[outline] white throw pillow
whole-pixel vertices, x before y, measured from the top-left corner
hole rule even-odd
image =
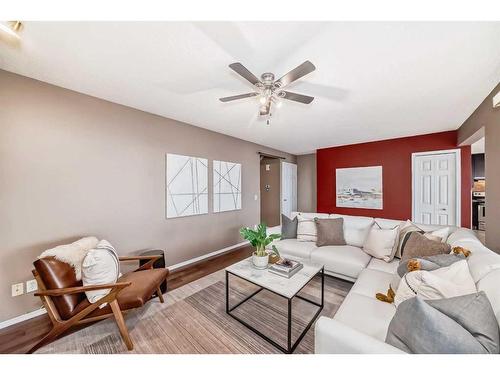
[[[82,263],[88,251],[94,248],[99,242],[97,238],[93,237],[84,237],[70,244],[62,245],[44,251],[38,258],[53,257],[59,261],[67,263],[72,266],[75,272],[76,280],[80,281],[82,279],[81,270]]]
[[[446,242],[450,234],[450,229],[449,227],[445,227],[431,232],[427,232],[423,235],[430,239],[434,239],[431,237],[435,237],[439,238],[440,241],[444,243]]]
[[[297,241],[308,241],[317,242],[317,231],[316,224],[313,218],[305,218],[299,215],[297,216],[298,220],[297,231]]]
[[[100,285],[104,284],[115,283],[119,276],[119,261],[115,250],[111,244],[105,240],[101,240],[94,249],[88,251],[82,263],[82,281],[84,286],[89,285]],[[93,303],[105,296],[109,293],[111,289],[102,289],[104,290],[87,291],[85,293],[89,302]]]
[[[370,230],[363,246],[363,250],[368,254],[376,258],[384,260],[388,262],[393,251],[394,244],[398,236],[398,232],[399,226],[392,229],[380,229],[377,225],[373,225]]]
[[[396,307],[405,300],[412,298],[418,295],[425,300],[448,298],[469,294],[477,292],[476,286],[472,277],[466,260],[461,260],[447,267],[443,267],[432,271],[418,271],[408,272],[401,280],[395,296],[394,302]]]

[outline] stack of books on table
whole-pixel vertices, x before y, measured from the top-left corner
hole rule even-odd
[[[289,278],[296,274],[299,270],[303,268],[303,264],[299,262],[292,260],[284,259],[280,259],[279,261],[271,265],[268,269],[269,272],[276,274],[283,277]]]

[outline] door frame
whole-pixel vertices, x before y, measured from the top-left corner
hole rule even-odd
[[[295,197],[298,203],[298,167],[296,163],[293,163],[285,160],[281,160],[280,165],[280,224],[281,222],[281,215],[283,211],[283,164],[285,163],[289,164],[294,165],[297,170],[296,177],[296,186]],[[297,208],[298,210],[298,205],[297,206],[296,210]]]
[[[456,160],[455,166],[456,170],[456,203],[455,201],[456,226],[461,227],[461,201],[462,197],[461,180],[461,148],[456,149],[442,150],[435,151],[419,152],[412,153],[411,163],[412,189],[412,221],[416,221],[415,217],[416,207],[415,193],[416,189],[415,170],[416,172],[416,158],[420,156],[424,156],[444,154],[455,154]]]

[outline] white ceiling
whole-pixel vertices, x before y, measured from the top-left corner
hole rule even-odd
[[[20,45],[13,46],[0,41],[0,68],[90,95],[296,154],[308,153],[318,148],[455,129],[460,126],[500,80],[500,22],[467,23],[309,22],[305,23],[283,22],[201,23],[173,22],[25,22]],[[274,110],[270,127],[257,117],[258,101],[254,98],[223,104],[217,98],[253,91],[251,86],[228,68],[228,64],[239,61],[257,75],[270,70],[278,77],[308,59],[316,65],[316,71],[289,86],[289,90],[317,97],[311,105],[305,105],[284,100],[281,108]]]

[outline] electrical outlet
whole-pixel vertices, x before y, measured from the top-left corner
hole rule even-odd
[[[18,296],[24,294],[24,283],[20,282],[22,283],[12,284],[11,288],[12,296],[13,297]]]
[[[26,281],[26,293],[29,293],[37,291],[38,289],[37,281],[34,279]]]

